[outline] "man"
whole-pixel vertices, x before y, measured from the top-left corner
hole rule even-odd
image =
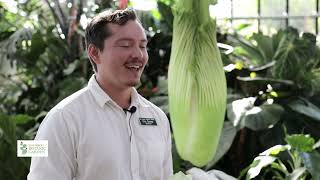
[[[95,73],[88,82],[88,86],[68,97],[61,102],[50,111],[40,126],[35,139],[40,140],[48,140],[48,157],[36,157],[32,158],[28,180],[159,180],[167,180],[172,173],[171,141],[169,124],[165,114],[157,107],[138,94],[134,87],[139,83],[142,72],[148,60],[148,56],[146,48],[147,40],[143,28],[137,19],[134,10],[127,10],[111,12],[104,12],[93,18],[86,29],[86,43],[88,55],[94,69]]]

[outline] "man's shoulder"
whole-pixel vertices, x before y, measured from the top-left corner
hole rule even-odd
[[[163,110],[148,100],[139,94],[139,98],[140,104],[142,107],[153,109],[151,110],[155,111],[162,116],[165,116],[166,118],[166,115]]]
[[[59,102],[53,109],[59,110],[61,111],[69,109],[71,109],[85,105],[86,102],[88,102],[88,99],[90,95],[89,91],[87,87],[85,87],[81,89],[68,96]]]
[[[85,112],[85,106],[87,105],[86,103],[90,97],[90,93],[89,95],[88,90],[86,87],[77,91],[65,98],[56,105],[49,111],[44,120],[42,123],[50,124],[65,123],[76,122],[77,120],[75,119],[81,118]]]
[[[138,94],[139,98],[139,101],[140,105],[144,106],[142,107],[147,107],[157,109],[158,111],[158,109],[162,110],[159,108],[154,104],[142,96],[143,95]]]

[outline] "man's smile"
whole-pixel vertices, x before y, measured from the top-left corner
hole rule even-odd
[[[125,67],[130,70],[134,70],[138,71],[139,70],[143,67],[142,63],[133,63],[131,64],[125,64]]]

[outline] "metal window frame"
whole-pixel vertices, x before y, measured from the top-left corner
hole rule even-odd
[[[230,11],[231,13],[231,17],[229,18],[218,18],[218,20],[229,20],[233,25],[233,21],[236,20],[258,20],[258,31],[260,31],[261,19],[278,20],[285,20],[286,27],[290,26],[289,25],[289,19],[299,19],[310,18],[314,18],[315,22],[315,30],[317,35],[319,32],[318,21],[319,16],[320,18],[319,5],[319,0],[316,0],[316,14],[314,15],[289,15],[290,10],[289,3],[290,0],[284,0],[286,1],[285,8],[286,6],[285,11],[286,15],[280,16],[261,16],[261,0],[257,0],[257,10],[258,16],[252,16],[238,17],[234,17],[233,6],[234,5],[233,2],[235,0],[230,0],[231,2],[231,7]]]

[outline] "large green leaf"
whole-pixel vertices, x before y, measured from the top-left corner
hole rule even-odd
[[[243,127],[240,127],[240,123],[243,118],[245,115],[247,110],[252,108],[255,100],[255,98],[251,97],[249,98],[245,98],[233,101],[233,102],[228,104],[227,107],[227,115],[228,119],[232,122],[234,126],[239,128],[239,129]]]
[[[310,137],[310,135],[298,134],[294,134],[296,135],[288,135],[285,139],[288,144],[293,148],[299,151],[300,152],[311,152],[313,149],[313,145],[314,147],[315,142],[314,138]]]
[[[4,142],[11,144],[10,145],[16,144],[16,130],[15,121],[12,120],[8,115],[0,114],[0,128],[1,128],[3,132],[3,137],[1,138],[5,141]],[[0,140],[0,142],[0,149],[1,151],[1,146],[2,144]]]
[[[44,35],[39,32],[37,32],[32,35],[31,43],[31,47],[30,51],[27,56],[29,61],[33,61],[39,58],[40,55],[45,51],[46,45],[46,44],[42,36]]]
[[[259,156],[255,158],[253,162],[250,166],[250,169],[248,170],[246,179],[251,179],[256,177],[260,173],[263,168],[273,163],[277,158],[272,156]]]
[[[248,27],[252,26],[252,24],[248,23],[242,23],[238,25],[235,27],[236,32],[237,31],[240,31]]]
[[[277,104],[264,104],[260,106],[254,106],[254,104],[255,98],[251,97],[250,98],[246,98],[234,101],[230,104],[228,104],[227,109],[227,115],[229,120],[233,122],[233,125],[239,128],[240,129],[244,127],[247,127],[253,130],[260,130],[270,128],[278,122],[284,110],[283,107]]]
[[[300,37],[296,29],[289,28],[286,32],[286,33],[282,38],[280,42],[274,57],[276,63],[272,70],[272,75],[276,78],[292,80],[296,82],[299,87],[308,89],[312,80],[309,75],[313,68],[317,67],[319,64],[319,49],[316,45],[315,36],[309,33],[305,33]]]
[[[261,153],[260,154],[260,155],[265,156],[275,156],[279,155],[279,153],[290,149],[290,146],[286,145],[277,145],[275,146],[274,146],[268,149]]]
[[[253,130],[260,130],[264,129],[271,128],[279,121],[284,110],[282,106],[275,104],[266,104],[258,107],[254,107],[250,110],[246,112],[246,115],[241,123],[243,124],[241,125],[249,128]]]
[[[261,62],[258,62],[260,66],[261,65],[262,65],[272,61],[274,55],[274,51],[272,38],[271,38],[268,36],[266,36],[261,33],[255,33],[257,34],[253,34],[252,38],[257,42],[257,47],[260,53],[263,58],[262,60],[261,58]]]
[[[314,119],[315,120],[320,121],[320,108],[319,108],[306,99],[302,98],[299,99],[291,102],[288,105],[292,110],[310,117]]]
[[[253,65],[259,65],[259,62],[263,62],[264,61],[264,57],[263,56],[256,46],[250,41],[243,38],[239,36],[237,36],[230,39],[235,43],[235,45],[241,48],[245,51],[247,57],[248,56],[252,61]]]
[[[277,50],[280,42],[284,34],[285,34],[283,30],[279,30],[276,34],[272,35],[273,47],[275,51]]]
[[[286,80],[278,79],[263,77],[237,77],[238,80],[242,81],[258,83],[263,84],[271,84],[275,83],[282,84],[290,86],[294,85],[294,82],[290,80]]]
[[[306,152],[300,153],[301,158],[302,156],[303,163],[308,170],[311,174],[314,180],[316,180],[320,179],[320,154],[316,151],[314,151],[310,153],[304,153]]]
[[[16,124],[23,124],[28,122],[32,120],[34,120],[34,118],[26,114],[17,114],[19,115],[12,116],[11,119],[14,120]]]
[[[18,134],[18,131],[16,125],[16,121],[10,116],[4,114],[0,114],[0,127],[3,131],[3,135],[0,139],[0,179],[25,179],[26,175],[28,172],[29,167],[30,163],[30,158],[18,158],[16,152],[17,154],[17,138],[16,134]]]

